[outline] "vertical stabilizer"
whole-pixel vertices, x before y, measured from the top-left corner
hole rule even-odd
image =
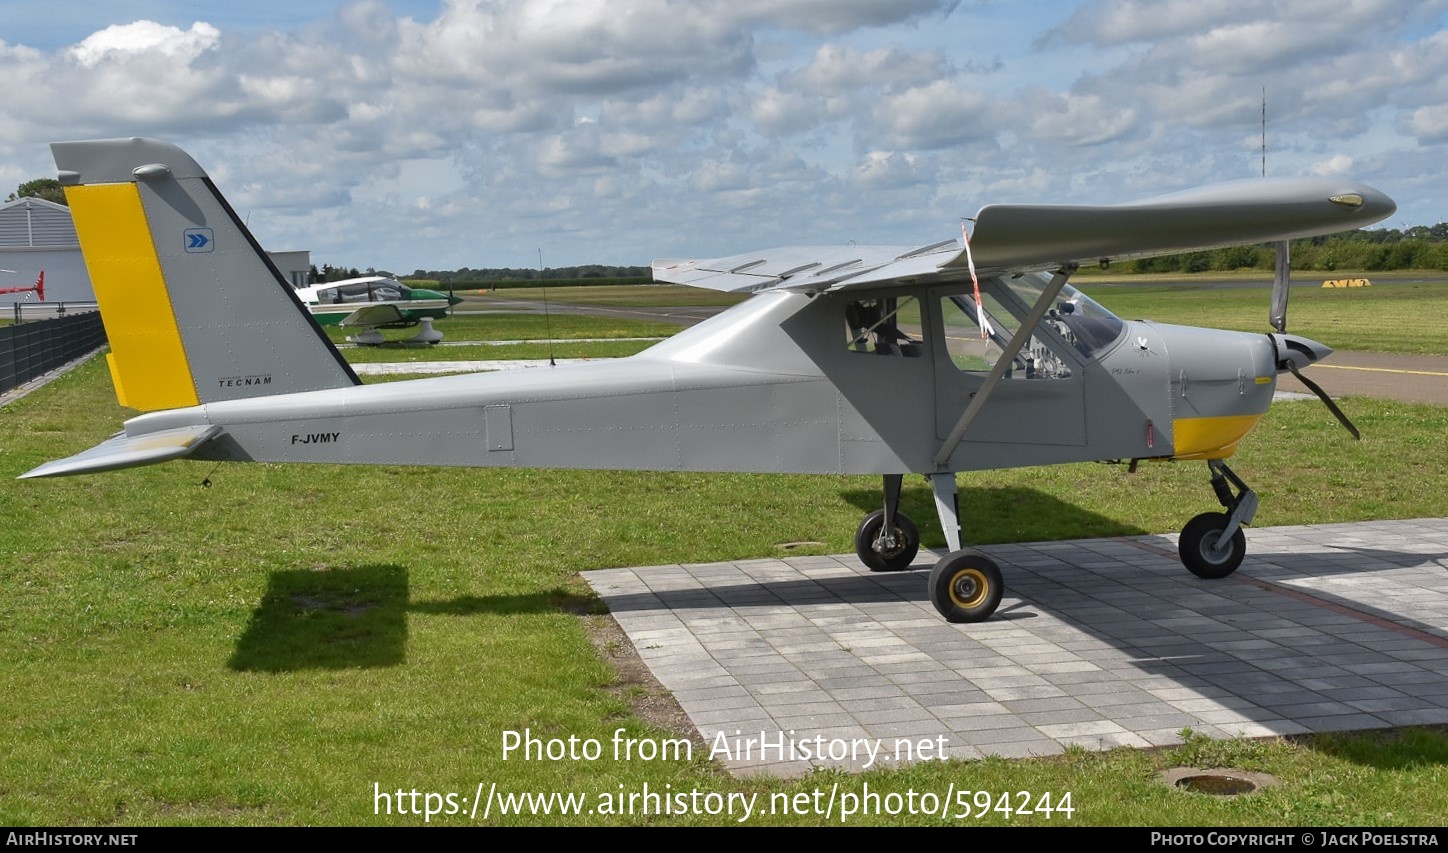
[[[153,140],[134,138],[52,144],[52,148],[111,346],[108,360],[121,404],[146,411],[176,408],[217,401],[356,385],[358,379],[201,168],[190,156],[174,146]]]

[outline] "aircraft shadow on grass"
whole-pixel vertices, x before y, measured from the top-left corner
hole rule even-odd
[[[228,664],[232,670],[274,672],[321,669],[369,668],[395,666],[404,662],[407,635],[408,571],[399,565],[374,565],[325,571],[297,570],[274,571],[269,575],[267,588]]]
[[[391,564],[327,570],[287,570],[270,573],[267,589],[239,640],[228,667],[238,671],[283,672],[304,670],[391,667],[405,663],[409,613],[464,616],[529,614],[554,612],[589,613],[599,610],[595,600],[558,588],[541,593],[492,596],[461,596],[448,600],[409,602],[408,569]]]

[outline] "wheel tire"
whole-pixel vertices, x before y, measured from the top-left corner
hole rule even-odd
[[[884,510],[877,510],[864,518],[857,530],[855,537],[856,554],[871,571],[879,572],[898,571],[908,568],[913,562],[919,550],[920,538],[917,527],[909,517],[897,511],[895,527],[896,547],[886,552],[876,551],[874,544],[884,526]]]
[[[985,621],[995,612],[1003,596],[1004,586],[1002,575],[997,565],[986,556],[976,551],[962,550],[950,554],[938,561],[931,573],[929,584],[931,601],[939,613],[950,623],[971,623]]]
[[[1204,513],[1193,518],[1183,527],[1179,539],[1178,548],[1181,561],[1192,574],[1205,579],[1217,579],[1229,576],[1239,567],[1245,557],[1246,547],[1245,536],[1240,526],[1225,548],[1221,547],[1221,535],[1227,527],[1230,517],[1224,513]]]

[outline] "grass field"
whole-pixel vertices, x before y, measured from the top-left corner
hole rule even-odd
[[[1072,752],[1051,760],[934,763],[854,775],[829,772],[794,781],[732,779],[707,761],[521,761],[502,757],[502,732],[528,730],[543,738],[667,738],[630,710],[641,688],[619,679],[612,648],[591,645],[588,627],[600,607],[577,573],[592,568],[850,551],[855,524],[878,500],[878,478],[316,466],[171,464],[82,478],[19,482],[11,478],[37,464],[94,445],[124,421],[101,360],[93,361],[1,411],[0,577],[7,603],[0,625],[0,702],[8,730],[0,756],[0,825],[339,824],[421,825],[420,815],[374,814],[377,790],[473,793],[480,781],[510,792],[578,792],[591,798],[644,787],[789,798],[835,785],[850,791],[1071,791],[1074,815],[1011,817],[989,812],[978,822],[1101,825],[1438,825],[1448,810],[1448,737],[1424,729],[1265,741],[1212,741],[1193,736],[1171,751]],[[1350,407],[1366,439],[1352,444],[1317,402],[1279,404],[1245,444],[1234,466],[1262,493],[1261,525],[1445,515],[1448,485],[1440,450],[1448,409],[1358,399]],[[1148,465],[1130,476],[1121,467],[1071,465],[961,476],[968,539],[978,543],[1165,532],[1212,505],[1202,465]],[[1158,783],[1157,770],[1175,765],[1227,765],[1275,774],[1283,784],[1250,797],[1227,799],[1182,794]],[[490,817],[491,824],[725,824],[726,817],[595,815]],[[935,516],[924,480],[909,478],[902,504],[918,520]],[[900,814],[851,823],[940,824],[941,820]],[[524,338],[529,318],[494,322],[501,337]],[[756,817],[750,823],[825,824],[823,816]],[[484,821],[439,814],[432,823],[470,826]],[[610,323],[608,337],[630,337],[639,327]],[[940,544],[939,530],[927,522],[926,545]]]
[[[674,307],[705,306],[729,306],[743,301],[747,296],[685,286],[655,284],[650,285],[565,287],[547,289],[547,299],[559,303],[621,307],[669,306]],[[458,292],[463,295],[478,297],[483,300],[519,300],[542,301],[544,297],[543,289],[528,289]]]
[[[499,313],[495,314],[463,314],[450,316],[437,322],[437,328],[445,333],[445,340],[458,341],[575,339],[584,338],[601,340],[630,337],[667,336],[679,332],[679,324],[641,320],[622,320],[604,317],[564,314]],[[356,333],[355,329],[328,326],[323,329],[335,343],[345,343],[347,335]],[[388,341],[400,341],[416,333],[416,327],[405,329],[381,330]]]
[[[1417,354],[1448,354],[1448,332],[1442,322],[1448,310],[1448,282],[1381,281],[1368,288],[1328,289],[1312,286],[1294,286],[1289,299],[1289,332],[1309,337],[1341,350]],[[1122,317],[1248,331],[1271,331],[1268,315],[1270,293],[1267,287],[1213,288],[1185,281],[1179,284],[1109,284],[1086,280],[1076,282],[1091,296]]]

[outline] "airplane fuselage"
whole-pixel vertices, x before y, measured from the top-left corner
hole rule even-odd
[[[125,424],[128,435],[194,425],[221,425],[225,434],[195,455],[199,458],[269,461],[612,469],[870,474],[928,472],[952,422],[982,381],[982,373],[957,368],[938,306],[951,288],[920,288],[917,352],[910,356],[853,349],[847,345],[845,307],[859,297],[763,294],[636,356],[608,362],[404,381],[218,402],[137,416]],[[1049,339],[1060,361],[1059,375],[1007,378],[942,470],[967,470],[1104,459],[1227,455],[1269,405],[1276,375],[1273,347],[1268,336],[1131,321],[1091,359],[1057,339]]]

